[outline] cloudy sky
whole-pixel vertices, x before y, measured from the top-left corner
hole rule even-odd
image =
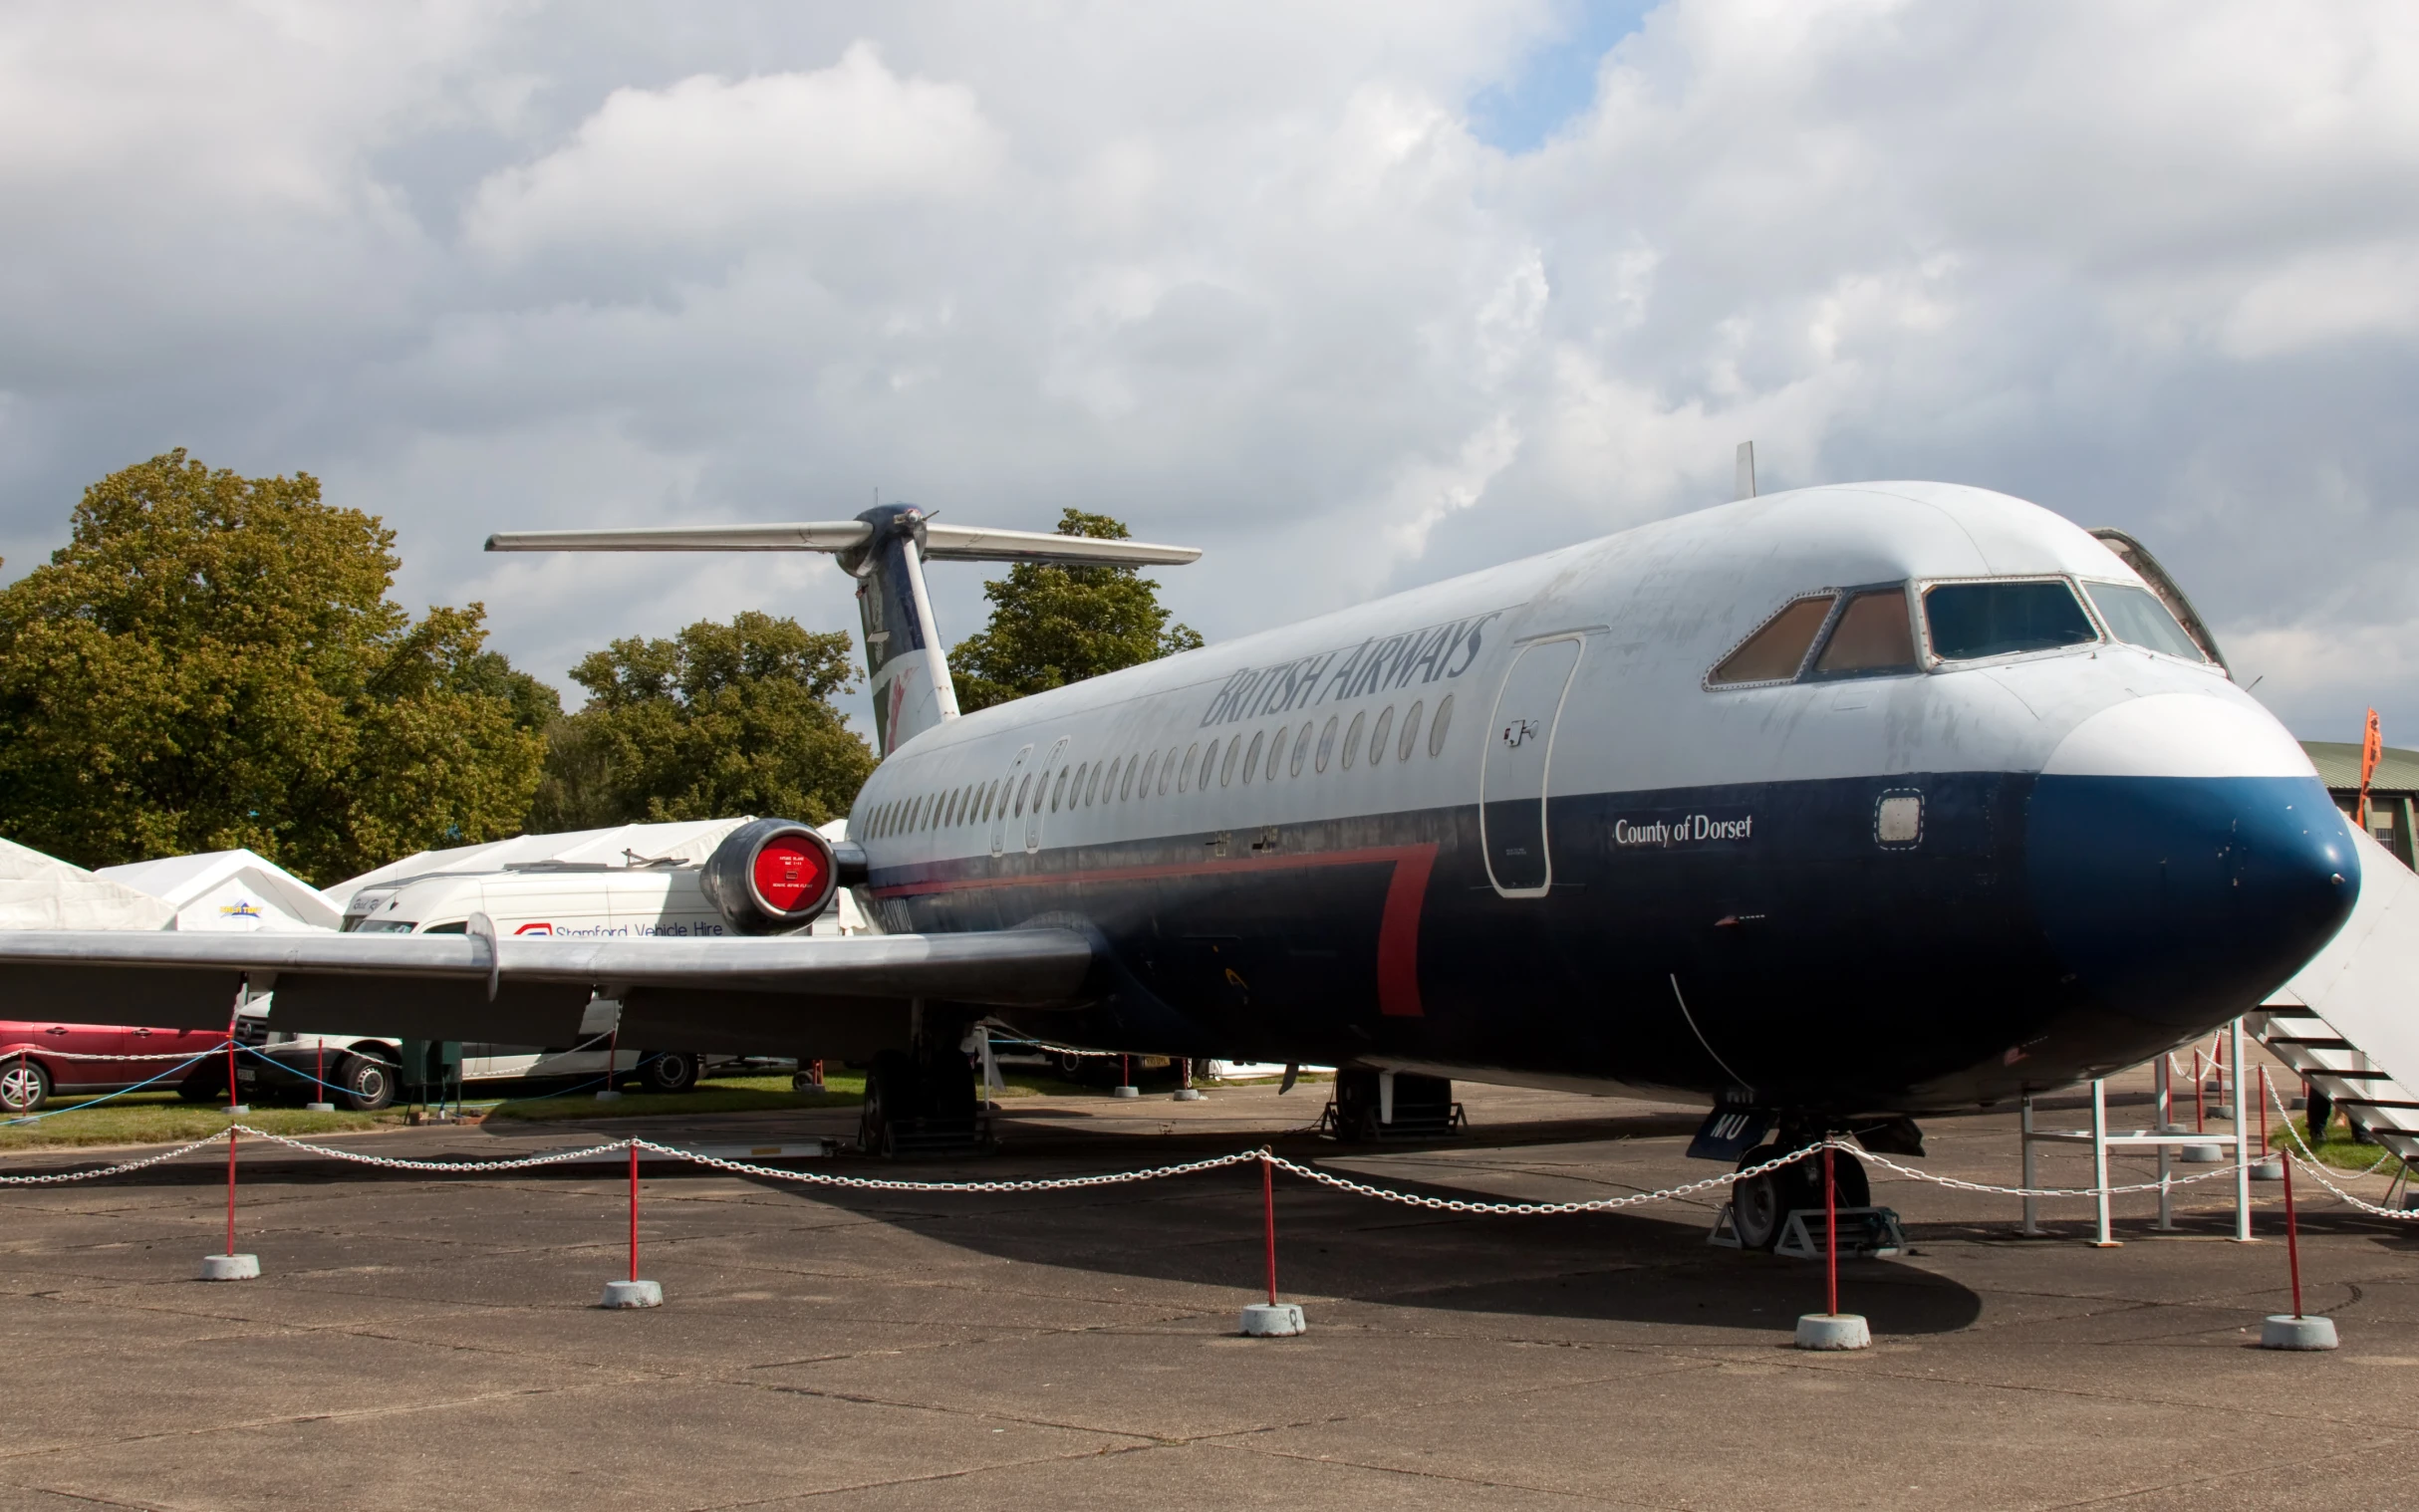
[[[2419,7],[2387,3],[1896,4],[1880,0],[1214,4],[51,4],[22,0],[0,13],[0,543],[12,577],[59,544],[82,484],[172,445],[249,473],[307,470],[400,529],[405,603],[486,601],[500,647],[553,681],[584,648],[754,606],[853,629],[845,578],[817,558],[485,558],[492,528],[835,517],[903,497],[966,522],[1045,528],[1071,503],[1210,553],[1166,578],[1168,600],[1213,639],[1728,498],[1735,442],[1756,440],[1764,486],[1919,476],[1990,485],[2145,538],[2193,593],[2245,677],[2304,737],[2350,739],[2373,701],[2392,741],[2419,746]],[[980,570],[940,568],[944,631],[977,625]]]

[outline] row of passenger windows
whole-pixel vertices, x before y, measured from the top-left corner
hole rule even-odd
[[[1340,716],[1262,731],[1177,747],[1082,763],[879,804],[867,820],[866,837],[875,838],[1022,816],[1046,803],[1050,810],[1145,799],[1217,786],[1224,787],[1325,773],[1333,763],[1343,769],[1413,761],[1423,746],[1432,760],[1444,751],[1453,715],[1454,695],[1446,694],[1429,719],[1424,699],[1411,704],[1397,725],[1395,705],[1389,704],[1371,720],[1366,710],[1356,712],[1345,726]]]
[[[1707,679],[1709,687],[1918,671],[1919,660],[1905,588],[1894,587],[1810,595],[1786,605],[1717,666]],[[1921,608],[1933,655],[1944,660],[1967,660],[2098,641],[2102,637],[2070,582],[2063,579],[1936,584],[1922,591]],[[2092,581],[2082,586],[2110,638],[2199,662],[2207,659],[2164,603],[2145,587]]]

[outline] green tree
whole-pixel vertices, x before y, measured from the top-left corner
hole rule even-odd
[[[587,707],[555,722],[529,827],[542,832],[628,822],[716,818],[751,813],[820,824],[845,813],[874,765],[873,754],[829,701],[853,685],[848,634],[807,632],[794,620],[746,611],[727,624],[693,623],[672,639],[625,638],[585,657],[571,674],[591,694]]]
[[[984,584],[993,611],[984,630],[956,644],[948,658],[960,708],[968,712],[1203,645],[1203,637],[1184,624],[1170,624],[1170,613],[1159,604],[1157,585],[1128,567],[1016,564],[1005,579]],[[1125,539],[1131,534],[1118,519],[1067,508],[1055,530],[1062,535]]]
[[[0,595],[0,833],[89,866],[246,846],[306,876],[330,882],[426,847],[477,842],[515,834],[537,781],[545,726],[560,710],[553,692],[483,647],[483,607],[432,608],[418,624],[387,597],[398,565],[391,532],[375,516],[326,504],[310,475],[249,479],[193,461],[180,449],[115,473],[88,488],[74,513],[71,543]]]

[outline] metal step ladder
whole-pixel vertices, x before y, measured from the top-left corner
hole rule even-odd
[[[2246,1028],[2269,1050],[2345,1113],[2350,1122],[2373,1137],[2381,1148],[2406,1162],[2419,1161],[2419,1099],[2320,1016],[2305,1007],[2274,1005],[2246,1015]]]
[[[2419,878],[2370,837],[2347,823],[2346,830],[2362,864],[2361,890],[2353,911],[2334,939],[2244,1022],[2260,1043],[2328,1097],[2387,1151],[2407,1162],[2419,1155]]]

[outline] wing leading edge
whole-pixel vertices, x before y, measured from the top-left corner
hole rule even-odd
[[[1088,1002],[1095,948],[1083,934],[1064,928],[1031,928],[969,934],[670,940],[448,935],[217,935],[138,931],[0,932],[0,992],[20,1017],[223,1029],[239,988],[275,993],[270,1027],[281,1030],[537,1045],[570,1045],[592,995],[622,1000],[624,1043],[720,1051],[852,1053],[840,1047],[869,1034],[884,1042],[924,999],[997,1008],[1054,1009]]]

